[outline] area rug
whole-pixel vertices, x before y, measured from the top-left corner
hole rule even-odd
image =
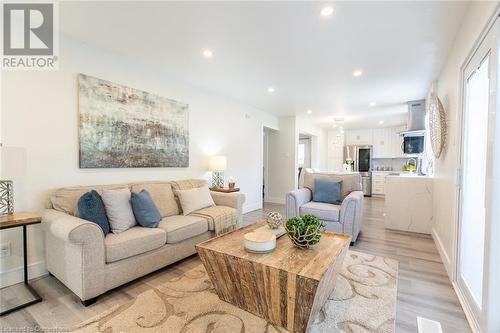
[[[219,299],[214,290],[204,267],[201,264],[179,277],[168,281],[137,296],[134,300],[114,308],[78,326],[75,332],[103,332],[108,333],[117,332],[218,333],[285,333],[286,329],[268,323],[264,320]],[[388,333],[395,331],[395,314],[397,291],[398,262],[384,257],[349,251],[346,256],[341,274],[338,275],[335,289],[309,329],[311,333],[329,333],[334,332],[357,333],[373,332]]]

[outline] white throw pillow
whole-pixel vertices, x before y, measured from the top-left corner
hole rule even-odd
[[[112,233],[118,234],[136,225],[136,222],[130,201],[131,193],[129,189],[121,189],[117,190],[103,190],[101,196],[105,206],[106,212]]]
[[[176,192],[180,202],[183,211],[183,215],[187,215],[194,211],[204,208],[208,207],[215,206],[215,204],[210,193],[208,186],[206,185],[202,187],[185,190],[177,190]]]

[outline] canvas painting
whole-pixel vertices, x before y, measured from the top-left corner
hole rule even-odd
[[[174,100],[86,75],[79,74],[79,106],[80,168],[126,168],[149,167],[189,167],[189,148],[188,105]]]

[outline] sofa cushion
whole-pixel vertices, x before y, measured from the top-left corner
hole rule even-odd
[[[110,227],[108,219],[106,213],[105,207],[101,197],[95,190],[93,190],[82,195],[78,201],[78,205],[79,217],[86,220],[93,222],[100,226],[105,236],[110,232]]]
[[[341,204],[341,195],[342,181],[338,182],[326,179],[316,178],[314,184],[315,182],[315,187],[313,195],[313,201],[334,204]]]
[[[313,194],[314,192],[314,185],[315,179],[324,179],[333,181],[338,182],[342,181],[341,198],[342,202],[352,191],[362,191],[361,179],[361,175],[358,173],[312,173],[306,172],[304,176],[304,187],[310,189]]]
[[[207,220],[201,217],[193,216],[189,216],[177,215],[164,218],[160,221],[158,228],[163,229],[166,233],[166,242],[171,244],[180,242],[184,240],[204,233],[208,231],[208,224]]]
[[[145,252],[153,250],[165,245],[166,241],[166,234],[164,230],[157,228],[147,228],[136,226],[118,234],[113,234],[111,233],[106,236],[104,241],[106,254],[106,262],[108,263],[131,257]]]
[[[101,196],[103,189],[107,189],[111,190],[118,189],[128,188],[128,185],[118,184],[120,185],[101,185],[85,186],[67,187],[58,189],[53,192],[50,199],[51,207],[59,211],[75,216],[79,216],[77,205],[79,198],[84,194],[92,190],[96,190]]]
[[[203,187],[181,190],[176,190],[176,193],[179,199],[182,209],[184,215],[187,215],[194,211],[204,208],[208,207],[215,206],[215,204],[209,190],[208,185],[201,186]]]
[[[139,192],[142,190],[148,191],[152,199],[160,212],[162,218],[163,217],[177,215],[179,214],[179,209],[172,189],[172,185],[167,182],[147,182],[143,183],[135,183],[131,185],[132,192]]]
[[[131,192],[131,203],[134,215],[138,224],[144,227],[155,228],[157,227],[161,219],[161,216],[159,211],[152,199],[148,191],[144,190],[138,192]]]
[[[314,202],[311,201],[305,204],[300,207],[300,215],[303,216],[307,214],[311,214],[317,217],[322,220],[329,221],[339,221],[340,206],[328,203]]]
[[[105,206],[107,215],[112,232],[116,234],[123,232],[136,225],[137,225],[130,201],[131,193],[129,189],[125,188],[126,189],[110,190],[103,190],[102,194],[101,196]]]

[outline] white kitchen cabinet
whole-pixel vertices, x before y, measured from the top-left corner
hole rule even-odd
[[[333,130],[328,132],[327,139],[328,139],[327,152],[328,156],[327,170],[330,172],[341,172],[343,169],[343,157],[344,137],[345,137],[343,132]]]
[[[346,145],[372,145],[373,143],[373,130],[371,129],[360,129],[358,130],[350,130],[346,131],[345,142]]]
[[[383,171],[385,172],[379,171],[373,171],[372,174],[372,194],[375,195],[385,195],[385,177],[391,172]]]
[[[406,126],[402,126],[392,127],[391,130],[392,144],[391,142],[392,148],[392,158],[403,158],[405,157],[403,153],[402,147],[403,141],[403,137],[399,135],[399,132],[406,130]]]
[[[373,158],[392,158],[393,154],[392,135],[392,128],[374,128],[373,131]]]

